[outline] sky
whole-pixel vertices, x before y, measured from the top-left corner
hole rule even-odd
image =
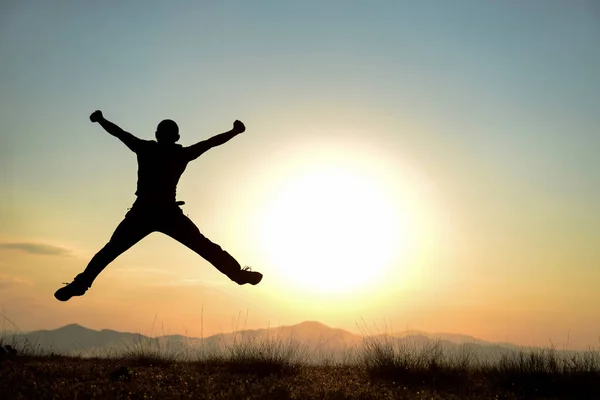
[[[466,334],[493,341],[581,348],[600,345],[600,163],[597,152],[600,147],[600,7],[596,1],[533,0],[529,1],[348,1],[98,2],[60,1],[52,3],[12,0],[0,4],[0,306],[6,323],[24,330],[57,328],[68,323],[146,333],[159,326],[164,332],[203,335],[230,331],[236,327],[263,328],[314,320],[356,332],[359,324]],[[176,120],[185,146],[229,130],[236,119],[244,121],[247,131],[190,164],[179,182],[178,199],[185,201],[184,211],[206,236],[266,277],[257,287],[236,286],[199,256],[161,233],[152,234],[109,265],[85,296],[61,304],[53,298],[53,292],[80,272],[108,239],[135,199],[136,155],[88,119],[95,109],[127,131],[149,141],[162,118]]]

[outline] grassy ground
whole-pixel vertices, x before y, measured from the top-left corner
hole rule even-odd
[[[491,364],[475,360],[468,351],[452,356],[446,355],[435,341],[418,349],[394,346],[394,341],[366,339],[363,350],[350,362],[334,365],[309,365],[298,345],[279,341],[238,343],[219,355],[201,356],[183,361],[158,349],[149,347],[143,344],[118,357],[88,358],[34,354],[30,348],[20,352],[2,351],[0,357],[0,399],[103,399],[107,398],[154,399],[184,398],[201,399],[532,399],[600,399],[600,354],[591,351],[563,359],[552,349],[522,352]]]

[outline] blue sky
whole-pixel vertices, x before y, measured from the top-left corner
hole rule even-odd
[[[265,2],[208,4],[158,2],[152,5],[130,2],[124,5],[61,1],[60,6],[10,4],[3,20],[2,110],[3,131],[10,132],[9,143],[19,151],[35,136],[49,167],[64,157],[58,149],[79,145],[84,124],[87,110],[98,107],[140,135],[151,135],[157,119],[171,115],[186,128],[184,139],[193,141],[203,132],[218,132],[217,118],[268,116],[270,110],[295,119],[289,123],[325,119],[344,118],[348,109],[378,110],[389,118],[409,116],[438,128],[428,140],[442,144],[490,160],[503,171],[535,180],[551,175],[558,190],[590,190],[588,183],[596,174],[593,153],[599,139],[594,133],[598,103],[598,7],[592,2],[576,2],[568,5],[560,1],[504,2],[478,1],[445,3],[427,2]],[[15,169],[41,155],[31,148],[16,161]],[[328,116],[318,111],[333,108]],[[216,121],[207,126],[209,114]]]
[[[282,160],[295,158],[294,149],[320,145],[324,141],[379,151],[389,163],[389,181],[404,173],[401,165],[410,165],[435,194],[436,208],[453,223],[448,239],[454,251],[435,268],[451,268],[457,283],[488,288],[490,275],[503,283],[497,293],[513,288],[515,299],[527,298],[527,283],[538,279],[548,297],[564,286],[566,292],[553,299],[558,303],[575,291],[584,292],[582,303],[597,303],[590,277],[597,276],[600,205],[599,119],[600,113],[600,6],[595,1],[456,1],[148,2],[6,2],[0,8],[0,175],[4,194],[0,210],[0,235],[4,241],[47,242],[76,247],[88,256],[101,246],[133,200],[136,160],[125,147],[87,120],[92,110],[102,109],[106,117],[142,138],[152,138],[156,124],[166,117],[178,121],[184,146],[229,129],[235,118],[246,122],[247,133],[192,164],[180,182],[179,196],[188,202],[193,218],[219,242],[230,243],[236,253],[260,260],[259,252],[237,235],[252,235],[248,203],[259,204],[279,181],[274,171],[284,171]],[[13,258],[4,275],[23,276],[17,266],[35,262]],[[77,269],[56,269],[58,283]],[[151,256],[135,253],[137,257],[160,257],[141,245]],[[546,312],[551,315],[554,305],[549,303]],[[51,277],[38,285],[51,285]]]

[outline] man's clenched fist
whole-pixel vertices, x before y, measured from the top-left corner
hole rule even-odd
[[[233,131],[237,133],[241,133],[245,131],[245,127],[243,123],[241,121],[237,120],[236,120],[233,125]]]
[[[90,116],[91,123],[92,122],[97,122],[103,118],[102,112],[99,110],[95,110]]]

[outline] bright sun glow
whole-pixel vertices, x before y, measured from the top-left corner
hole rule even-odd
[[[262,235],[271,259],[289,282],[304,289],[328,293],[340,293],[365,285],[382,274],[396,253],[402,251],[408,231],[399,215],[398,204],[367,174],[339,167],[328,167],[305,173],[297,177],[278,190],[278,194],[268,208],[264,218]]]

